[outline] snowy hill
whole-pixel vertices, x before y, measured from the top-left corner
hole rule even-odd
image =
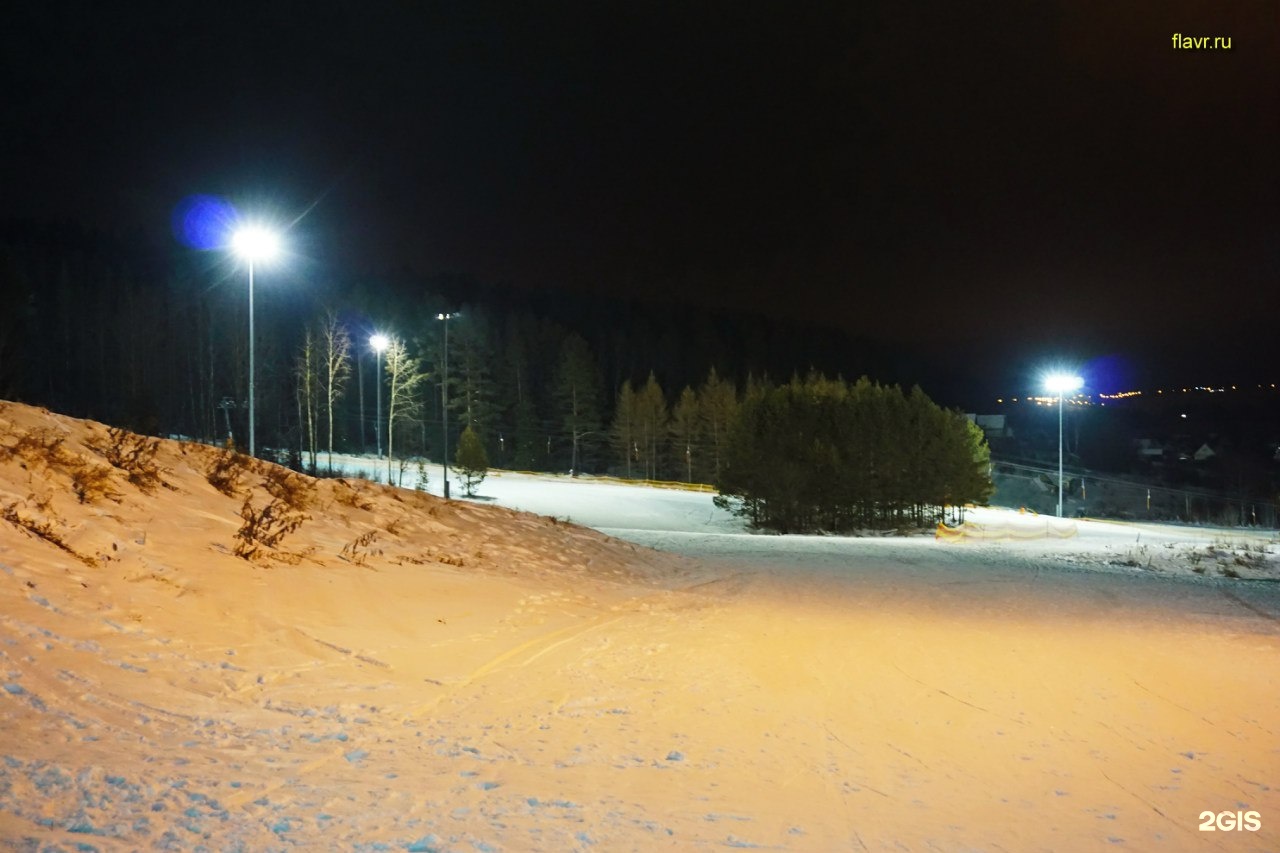
[[[749,847],[794,850],[1195,848],[1201,810],[1259,809],[1263,828],[1231,837],[1232,850],[1275,849],[1280,801],[1274,786],[1280,694],[1271,675],[1280,644],[1274,583],[1184,580],[1136,566],[1072,571],[1060,540],[948,543],[928,537],[847,539],[747,535],[702,494],[506,474],[485,481],[482,501],[454,501],[354,480],[315,481],[199,446],[150,441],[24,406],[0,403],[0,840],[18,849],[679,850]],[[1121,555],[1140,530],[1081,524],[1073,554]],[[565,516],[629,537],[629,543],[562,521]],[[1187,532],[1189,549],[1215,534]]]

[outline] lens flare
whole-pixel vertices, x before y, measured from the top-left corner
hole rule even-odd
[[[172,218],[172,229],[176,238],[186,246],[200,250],[222,249],[226,247],[239,221],[239,217],[233,205],[224,199],[213,195],[192,195],[183,199],[175,208]]]

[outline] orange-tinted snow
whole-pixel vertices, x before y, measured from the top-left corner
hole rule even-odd
[[[966,585],[963,573],[940,581],[858,577],[804,576],[665,555],[542,517],[355,481],[297,481],[308,520],[253,562],[232,554],[245,495],[258,510],[271,499],[263,484],[268,468],[245,472],[235,497],[216,491],[205,476],[219,451],[161,441],[161,483],[146,493],[113,468],[104,496],[78,501],[71,476],[106,462],[90,445],[109,443],[105,427],[14,404],[0,404],[0,447],[0,482],[0,834],[8,843],[130,849],[246,849],[631,850],[742,847],[799,850],[1275,849],[1280,843],[1280,692],[1276,619],[1257,607],[1225,610],[1145,600],[1142,586],[1080,575],[1046,593],[1029,580]],[[1201,811],[1258,810],[1261,831],[1200,832]]]

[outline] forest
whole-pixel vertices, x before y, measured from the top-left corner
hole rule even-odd
[[[306,267],[285,272],[259,271],[255,293],[256,430],[259,453],[288,454],[309,470],[326,470],[330,453],[379,452],[399,459],[438,458],[446,439],[452,455],[464,428],[473,430],[493,467],[522,470],[615,474],[635,478],[717,484],[724,477],[740,409],[749,413],[773,380],[808,373],[891,376],[908,368],[902,357],[830,329],[798,326],[724,309],[671,308],[639,299],[537,293],[451,276],[339,280]],[[222,253],[150,249],[72,226],[8,225],[0,243],[0,274],[10,307],[0,320],[0,396],[141,431],[244,446],[247,431],[248,309],[244,269]],[[386,340],[380,351],[370,344],[376,334]],[[773,516],[757,514],[756,521],[768,527]],[[738,447],[739,476],[746,458]],[[946,497],[934,492],[916,502]]]

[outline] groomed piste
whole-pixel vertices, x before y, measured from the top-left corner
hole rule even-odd
[[[1199,849],[1201,811],[1258,810],[1262,828],[1214,837],[1232,850],[1275,850],[1278,692],[1273,667],[1280,645],[1274,547],[1265,535],[1078,521],[1076,537],[942,542],[932,536],[840,538],[752,535],[703,493],[512,474],[490,476],[473,502],[351,479],[315,481],[195,445],[143,440],[29,407],[0,403],[0,838],[15,849],[676,850],[747,848],[794,850],[988,850]],[[969,523],[1004,524],[1016,511],[976,509]]]

